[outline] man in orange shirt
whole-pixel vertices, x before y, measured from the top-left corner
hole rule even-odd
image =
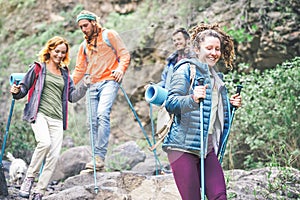
[[[124,74],[130,63],[130,55],[123,42],[116,31],[112,30],[107,30],[100,25],[98,16],[89,11],[84,10],[79,13],[76,20],[81,30],[84,34],[84,40],[80,46],[77,57],[76,66],[72,76],[75,84],[78,84],[81,79],[87,74],[90,75],[91,81],[90,92],[88,96],[87,102],[90,102],[90,108],[88,111],[89,117],[91,117],[92,125],[92,130],[95,157],[96,169],[97,171],[101,171],[104,166],[104,162],[107,150],[110,132],[110,113],[118,91],[120,82],[122,81]],[[86,171],[92,171],[94,166],[93,161],[86,164]],[[104,29],[107,33],[104,39]],[[105,39],[109,41],[109,45],[104,41]]]

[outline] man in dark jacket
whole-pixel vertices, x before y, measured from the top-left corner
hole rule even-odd
[[[182,59],[185,58],[191,58],[193,54],[193,53],[190,48],[190,37],[186,29],[182,28],[177,28],[172,34],[172,41],[176,49],[176,51],[171,54],[167,59],[167,64],[164,69],[161,75],[161,81],[157,84],[160,86],[164,88],[169,89],[170,80],[173,73],[173,69],[176,63]]]

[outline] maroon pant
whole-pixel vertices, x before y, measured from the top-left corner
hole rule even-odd
[[[173,173],[174,178],[178,189],[181,196],[182,200],[201,200],[200,183],[200,157],[193,154],[177,151],[171,150],[173,151],[168,151],[168,157]],[[226,188],[224,176],[222,168],[213,149],[207,156],[204,161],[205,188],[205,193],[208,199],[209,200],[226,200]]]

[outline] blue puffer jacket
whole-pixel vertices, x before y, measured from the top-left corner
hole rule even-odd
[[[46,71],[46,67],[45,63],[41,63],[35,62],[30,68],[27,72],[23,79],[20,83],[21,89],[18,94],[13,94],[13,98],[17,100],[23,98],[28,94],[28,101],[25,106],[24,111],[23,120],[31,123],[35,122],[38,111],[40,101],[45,79]],[[75,102],[81,99],[86,93],[87,87],[83,84],[76,90],[71,78],[70,77],[68,68],[64,66],[61,70],[64,81],[64,86],[62,98],[63,124],[63,129],[65,130],[67,129],[68,107],[68,102]]]
[[[185,59],[176,64],[174,73],[171,80],[171,84],[165,106],[169,113],[174,114],[174,120],[169,133],[166,137],[162,146],[165,151],[169,149],[175,149],[192,152],[200,156],[200,105],[192,100],[193,88],[198,85],[197,81],[200,77],[204,77],[204,85],[208,84],[209,86],[206,91],[206,97],[203,102],[203,115],[205,151],[204,154],[207,155],[208,139],[208,132],[210,121],[211,109],[212,87],[208,65],[201,63],[196,59]],[[224,138],[224,133],[227,134],[229,126],[230,116],[230,104],[227,95],[227,90],[223,82],[215,72],[215,78],[217,78],[219,87],[218,90],[222,101],[219,101],[218,109],[217,113],[219,121],[212,137],[212,141],[215,152],[217,155],[222,138]],[[189,90],[190,86],[190,64],[196,65],[196,76],[191,90]]]

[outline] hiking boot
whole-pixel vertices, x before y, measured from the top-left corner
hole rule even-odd
[[[95,156],[95,165],[96,171],[100,171],[104,166],[104,162],[99,156]],[[92,161],[86,164],[85,169],[92,169],[92,170],[94,169],[94,165],[93,160]]]
[[[34,178],[32,177],[26,177],[23,182],[20,188],[19,195],[21,197],[25,198],[29,198],[31,189],[34,181]]]
[[[32,200],[42,200],[43,195],[39,193],[34,193],[33,196]]]

